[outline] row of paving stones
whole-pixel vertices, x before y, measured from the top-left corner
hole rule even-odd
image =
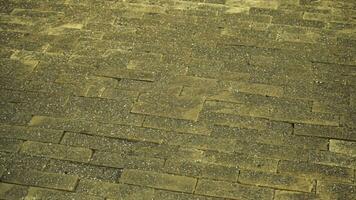
[[[10,0],[0,4],[1,77],[0,136],[0,198],[5,199],[205,199],[213,200],[232,199],[355,199],[356,148],[355,123],[355,34],[355,4],[352,0],[324,1],[303,0],[297,1],[248,1],[219,0],[175,1],[164,0],[94,1],[82,0],[42,1]]]
[[[317,182],[311,178],[305,177],[296,177],[292,175],[259,171],[216,165],[209,165],[202,163],[190,163],[186,161],[167,160],[163,167],[158,165],[159,169],[150,168],[140,169],[130,166],[121,172],[121,168],[112,167],[50,159],[39,157],[32,157],[21,154],[8,154],[2,153],[1,157],[5,160],[4,164],[9,164],[21,167],[23,169],[12,169],[4,172],[1,180],[7,183],[2,183],[2,197],[11,199],[25,195],[28,188],[17,184],[51,189],[53,194],[74,196],[78,193],[89,194],[100,197],[125,198],[133,198],[151,199],[140,195],[157,193],[151,188],[173,191],[165,193],[183,192],[188,198],[190,193],[227,198],[262,199],[271,199],[274,192],[291,198],[295,196],[299,198],[312,197],[349,199],[353,198],[353,187],[352,183],[330,181],[326,179]],[[28,196],[34,195],[41,198],[52,193],[43,189],[29,188]],[[306,163],[297,163],[301,166],[283,161],[279,165],[283,168],[301,168],[306,169]],[[9,163],[7,157],[16,159]],[[326,171],[320,166],[316,166],[321,170]],[[67,194],[62,191],[75,192]],[[312,171],[316,167],[308,169]],[[336,170],[332,170],[328,173],[332,173]],[[53,190],[61,190],[61,192]]]

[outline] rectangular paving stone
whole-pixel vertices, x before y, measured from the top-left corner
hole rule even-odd
[[[299,176],[305,177],[310,179],[315,178],[319,180],[334,180],[340,182],[352,182],[353,180],[353,170],[349,168],[342,167],[317,164],[306,162],[302,162],[284,161],[284,160],[279,162],[278,167],[278,172],[281,173],[297,174]]]
[[[251,75],[249,73],[245,73],[241,72],[242,73],[237,72],[219,71],[210,70],[206,70],[202,71],[200,68],[196,67],[190,67],[187,74],[192,76],[196,76],[214,79],[225,80],[232,80],[245,81],[249,80]]]
[[[347,140],[351,140],[356,141],[356,135],[355,135],[353,130],[352,129],[348,130],[347,128],[343,127],[337,127],[323,126],[315,125],[299,124],[295,124],[294,129],[294,133],[297,135],[301,135],[319,137],[336,139]]]
[[[351,200],[356,198],[356,185],[352,184],[342,183],[336,183],[324,181],[319,181],[317,187],[317,194],[321,196],[323,200],[324,199],[330,200],[333,199],[340,199]]]
[[[174,131],[178,132],[196,134],[209,135],[210,133],[209,125],[204,123],[199,122],[193,122],[186,120],[174,119],[162,117],[146,115],[143,125],[145,127],[160,129],[170,131]]]
[[[159,170],[164,164],[164,159],[145,157],[135,156],[123,155],[120,153],[114,153],[108,152],[96,151],[93,156],[93,157],[90,162],[91,163],[97,165],[106,166],[116,168],[134,169],[151,170]]]
[[[21,107],[12,103],[1,103],[0,110],[0,123],[3,123],[17,125],[24,125],[28,123],[29,122],[31,118],[31,114],[27,112],[21,112]]]
[[[115,67],[103,67],[94,72],[95,75],[100,76],[116,78],[123,78],[136,80],[147,81],[154,81],[156,77],[155,78],[155,74],[151,72],[147,72],[133,69],[122,69]]]
[[[99,197],[88,195],[75,193],[67,192],[56,190],[51,190],[42,188],[30,187],[27,194],[25,199],[27,200],[34,199],[50,199],[65,200],[69,199],[88,200],[104,200],[104,198],[103,197]]]
[[[192,87],[200,87],[203,85],[208,88],[211,88],[217,85],[217,80],[215,79],[205,78],[194,76],[186,76],[179,75],[175,76],[169,76],[166,78],[168,82],[168,84],[176,85],[180,85]]]
[[[131,149],[135,146],[135,142],[128,141],[115,138],[104,137],[87,134],[70,132],[66,132],[63,138],[61,143],[63,146],[67,145],[71,146],[80,147],[80,149],[92,149],[105,151],[114,152],[125,152]]]
[[[265,130],[269,128],[270,122],[269,120],[260,118],[255,118],[247,116],[243,116],[227,114],[223,113],[215,113],[205,112],[203,111],[200,115],[199,120],[204,121],[202,122],[209,123],[214,125],[218,125],[232,127],[244,128],[260,130]]]
[[[44,129],[40,128],[36,128],[21,126],[13,126],[4,124],[0,124],[0,136],[4,138],[11,138],[25,140],[29,140],[33,141],[44,142],[59,143],[60,140],[63,134],[63,131],[57,130]]]
[[[229,87],[229,89],[236,91],[242,92],[250,94],[255,94],[271,96],[280,97],[283,95],[283,88],[279,86],[270,85],[262,84],[256,84],[244,82],[239,82],[231,81],[229,82],[224,82],[224,85]]]
[[[261,105],[255,105],[254,103],[242,104],[225,103],[225,102],[206,101],[204,105],[204,109],[208,112],[236,115],[247,116],[259,118],[266,118],[271,120],[287,122],[294,123],[300,123],[325,125],[338,126],[339,122],[339,118],[331,114],[325,113],[314,113],[303,109],[304,106],[298,106],[294,105],[294,109],[290,104],[287,110],[284,106],[285,102],[281,101],[281,103],[274,103],[266,102]]]
[[[355,157],[356,155],[356,142],[349,141],[337,140],[331,139],[330,142],[329,147],[330,151],[338,153],[345,154],[349,156]]]
[[[217,164],[225,166],[234,167],[236,167],[240,169],[251,169],[259,171],[276,172],[278,160],[276,159],[272,159],[264,157],[256,157],[252,155],[245,154],[239,153],[226,153],[211,151],[205,151],[203,155],[202,162],[203,163]]]
[[[169,145],[171,145],[181,146],[181,147],[198,149],[205,150],[215,150],[221,152],[231,152],[235,151],[241,142],[233,139],[229,139],[212,137],[202,135],[182,134],[172,134],[167,137],[167,141],[163,142]]]
[[[168,173],[192,177],[212,179],[217,180],[236,181],[239,174],[239,169],[236,167],[231,167],[220,165],[210,164],[198,162],[180,161],[175,160],[171,159],[168,159],[165,163],[164,167],[164,171]]]
[[[21,169],[14,169],[9,172],[3,175],[2,180],[2,181],[12,183],[24,185],[35,186],[49,188],[63,190],[72,191],[74,190],[78,180],[78,176],[73,176],[42,172],[30,170],[24,171],[19,170]]]
[[[3,199],[24,199],[27,193],[28,189],[28,187],[24,186],[17,185],[13,184],[4,183],[0,183],[0,198]]]
[[[247,170],[241,170],[238,180],[240,183],[247,184],[262,186],[266,187],[270,187],[279,189],[292,190],[304,192],[311,192],[313,188],[314,181],[310,179],[299,178],[294,176],[275,173],[270,173],[262,172]]]
[[[292,146],[300,148],[310,149],[314,149],[327,150],[328,148],[329,140],[324,138],[320,138],[303,136],[296,136],[291,134],[288,129],[280,128],[279,127],[273,130],[259,131],[250,129],[232,128],[224,126],[213,126],[211,136],[215,137],[219,137],[235,139],[248,142],[249,143],[255,142],[269,144],[284,146]]]
[[[189,120],[193,121],[197,121],[198,117],[203,105],[204,99],[197,97],[198,98],[180,96],[176,96],[158,95],[150,96],[150,94],[145,94],[139,98],[138,102],[135,103],[131,111],[131,112],[135,113],[151,115],[179,119]]]
[[[308,152],[308,161],[320,164],[335,166],[350,168],[355,168],[356,166],[356,158],[345,154],[342,154],[329,151],[310,151],[312,152]]]
[[[315,194],[315,193],[296,192],[290,191],[276,190],[275,193],[275,200],[297,200],[301,199],[316,200],[321,200],[320,196]]]
[[[25,64],[17,60],[9,59],[2,59],[1,57],[0,62],[1,67],[0,72],[2,75],[3,76],[15,78],[24,77],[28,76],[29,73],[35,68],[36,64],[28,65]]]
[[[88,194],[97,196],[104,197],[115,200],[127,199],[128,200],[139,200],[152,199],[154,191],[152,188],[143,187],[123,184],[111,183],[91,180],[83,179],[81,179],[78,184],[76,191],[79,193]]]
[[[131,102],[136,101],[139,95],[139,92],[137,91],[131,91],[121,90],[117,88],[105,88],[105,89],[99,96],[103,98],[114,99],[120,101],[124,99],[125,100],[127,99],[133,101]]]
[[[75,175],[79,177],[81,179],[88,179],[105,181],[110,182],[114,182],[117,180],[121,173],[121,169],[119,169],[108,167],[93,165],[85,163],[71,162],[73,161],[56,160],[52,159],[47,165],[44,171],[52,173],[64,174],[71,175]]]
[[[143,120],[143,116],[132,114],[130,112],[132,105],[133,101],[118,101],[113,99],[97,98],[75,97],[70,97],[65,107],[65,118],[70,118],[81,119],[90,121],[109,122],[127,124],[136,124],[141,125]]]
[[[7,138],[0,138],[0,151],[11,152],[18,152],[21,147],[23,143],[23,142],[24,141],[15,139]]]
[[[124,171],[119,181],[124,183],[144,186],[175,191],[179,191],[184,192],[191,193],[194,191],[195,185],[197,180],[194,178],[174,175],[166,174],[159,173],[150,171],[130,170],[124,170]]]
[[[155,190],[154,193],[154,199],[175,200],[227,200],[224,198],[212,197],[197,195],[189,194],[185,193],[168,191],[164,190]]]
[[[225,182],[221,181],[217,181],[201,179],[198,182],[197,187],[195,193],[203,195],[219,197],[235,199],[251,200],[260,199],[272,199],[273,194],[273,190],[265,188],[250,186],[243,185],[235,183]]]
[[[21,151],[23,153],[40,156],[58,159],[69,160],[83,162],[88,162],[91,157],[92,153],[91,149],[76,147],[71,147],[63,145],[47,143],[43,143],[30,141],[26,141],[23,145]]]
[[[310,154],[316,151],[314,150],[305,149],[291,146],[284,146],[268,144],[267,144],[255,142],[248,143],[242,141],[235,145],[235,152],[238,153],[242,153],[251,156],[263,158],[267,158],[279,160],[279,159],[294,160],[308,160],[309,158],[309,154]]]
[[[27,170],[36,170],[41,171],[47,166],[48,160],[49,159],[41,157],[35,156],[31,156],[23,154],[18,153],[0,152],[0,166],[2,169],[4,173],[12,170],[14,165],[15,166],[20,169]]]
[[[313,102],[313,106],[312,111],[315,112],[326,113],[337,114],[341,114],[346,113],[351,109],[353,109],[347,104],[341,104],[335,105],[334,103],[322,102]]]

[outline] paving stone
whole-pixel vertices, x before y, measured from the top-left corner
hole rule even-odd
[[[203,112],[200,115],[200,117],[201,121],[215,125],[218,125],[232,127],[244,128],[260,130],[265,130],[269,128],[269,125],[270,121],[260,118],[255,118],[247,116],[231,115],[232,114]]]
[[[318,183],[317,193],[324,199],[344,199],[346,200],[351,199],[349,200],[356,198],[355,185],[352,184],[336,183],[322,181]]]
[[[134,200],[138,199],[136,200],[152,199],[154,192],[154,190],[150,188],[130,185],[123,184],[109,183],[105,182],[83,179],[79,181],[77,188],[77,192],[80,193],[93,195],[103,197],[105,197],[109,199],[113,199],[117,200],[121,199]]]
[[[11,152],[18,152],[21,147],[21,146],[23,143],[23,141],[22,140],[18,140],[9,138],[0,138],[0,151]]]
[[[99,76],[100,76],[116,78],[123,78],[136,80],[147,81],[154,81],[155,79],[155,74],[153,73],[141,71],[126,69],[110,68],[106,67],[108,68],[103,68],[94,73]]]
[[[224,126],[213,126],[211,135],[215,137],[221,137],[235,139],[248,142],[250,143],[255,142],[261,143],[278,145],[285,146],[289,146],[293,145],[295,147],[310,149],[319,149],[326,150],[329,143],[328,139],[317,138],[302,136],[294,136],[287,132],[282,129],[281,133],[278,132],[278,129],[276,130],[259,131],[250,129],[246,129],[232,128]]]
[[[246,116],[250,116],[260,118],[266,118],[277,121],[283,121],[293,123],[303,123],[321,125],[338,126],[339,122],[338,118],[331,114],[323,113],[311,113],[310,111],[302,109],[302,106],[298,107],[299,114],[294,114],[292,106],[290,106],[288,110],[283,110],[277,105],[270,104],[266,104],[262,106],[240,104],[238,105],[231,103],[225,103],[210,101],[206,101],[204,108],[209,112],[228,114],[232,114]]]
[[[312,180],[304,179],[296,177],[280,174],[269,173],[263,172],[254,171],[242,170],[239,176],[238,180],[240,183],[256,185],[261,186],[277,188],[282,189],[299,191],[306,192],[311,192],[313,188],[313,185],[314,181]]]
[[[233,139],[215,138],[207,136],[198,135],[180,134],[173,134],[169,136],[168,135],[167,142],[164,143],[168,143],[170,145],[175,145],[184,147],[188,148],[192,148],[204,150],[214,150],[224,152],[232,152],[236,150],[240,143],[241,142]]]
[[[137,185],[146,186],[162,189],[192,193],[194,190],[197,180],[193,178],[181,176],[167,174],[163,174],[154,172],[147,171],[133,170],[124,170],[124,171],[120,179],[120,182]]]
[[[16,104],[12,103],[3,103],[5,104],[1,104],[0,115],[0,123],[4,123],[16,125],[25,125],[31,119],[31,115],[28,113],[24,112],[20,112],[21,108],[21,107]]]
[[[164,164],[164,159],[135,156],[133,156],[123,155],[119,153],[115,153],[103,152],[98,151],[96,152],[95,152],[92,159],[90,163],[92,163],[98,165],[107,166],[115,168],[123,168],[149,170],[157,170],[161,168]]]
[[[4,138],[9,138],[25,140],[29,140],[42,142],[46,142],[59,143],[60,140],[63,134],[63,131],[58,130],[54,130],[37,128],[33,128],[22,126],[12,126],[4,124],[0,126],[0,136]]]
[[[174,119],[161,117],[153,116],[146,116],[144,121],[143,126],[151,128],[155,128],[170,131],[175,131],[185,133],[209,135],[211,131],[209,128],[209,124],[207,124],[200,122],[193,122],[186,120]]]
[[[124,152],[130,150],[135,143],[133,142],[118,139],[114,138],[102,137],[85,134],[70,132],[66,132],[62,140],[61,144],[63,144],[63,146],[67,145],[79,147],[82,149],[86,148],[88,149],[103,150],[113,152]]]
[[[1,71],[2,76],[4,76],[16,78],[23,77],[27,75],[35,68],[36,64],[37,63],[35,63],[31,65],[26,65],[20,62],[21,61],[6,59],[8,60],[2,59],[0,59]]]
[[[28,187],[24,186],[16,185],[14,184],[0,183],[0,198],[5,199],[24,199],[27,193]]]
[[[132,101],[136,101],[137,97],[138,99],[139,93],[136,91],[128,91],[116,89],[110,88],[105,88],[105,89],[100,96],[101,97],[111,99],[115,99],[120,101],[121,100],[126,99],[130,99]]]
[[[101,122],[105,121],[114,122],[118,123],[128,121],[142,123],[143,116],[135,115],[130,115],[130,110],[132,106],[132,102],[126,101],[119,102],[119,101],[109,99],[97,98],[92,98],[74,97],[69,99],[66,105],[67,110],[65,111],[69,114],[66,115],[71,118],[77,118],[86,120],[97,121],[101,121]]]
[[[223,153],[211,151],[205,151],[204,154],[202,161],[204,163],[219,164],[225,166],[242,168],[243,169],[251,169],[265,171],[275,172],[277,168],[277,166],[278,160],[270,159],[271,158],[260,157],[250,156],[245,154],[239,153]]]
[[[236,167],[230,167],[221,165],[207,164],[199,162],[178,161],[174,160],[170,160],[168,159],[165,163],[164,167],[164,171],[174,174],[200,178],[205,178],[217,180],[236,181],[239,174],[239,169]]]
[[[149,114],[157,116],[173,118],[186,120],[197,121],[200,112],[202,108],[204,99],[200,98],[192,98],[177,96],[168,96],[162,95],[156,96],[144,95],[146,96],[141,96],[138,102],[134,104],[133,108],[132,108],[131,112],[136,113],[145,114]]]
[[[255,187],[251,186],[247,186],[234,183],[219,181],[214,181],[202,179],[198,181],[198,184],[196,189],[196,193],[211,196],[222,197],[226,198],[239,199],[267,199],[272,198],[273,194],[273,190],[271,189]]]
[[[195,195],[184,193],[178,192],[174,192],[162,190],[155,190],[154,195],[154,199],[158,199],[175,200],[221,200],[226,198],[219,198],[203,196],[199,195]]]
[[[58,159],[69,160],[84,162],[88,162],[91,157],[92,153],[92,150],[85,148],[74,147],[70,147],[63,145],[47,143],[34,142],[30,141],[26,141],[23,145],[20,152],[28,154]]]
[[[51,173],[47,173],[36,171],[29,170],[29,171],[14,170],[3,175],[2,180],[3,181],[11,183],[26,185],[43,187],[57,189],[62,190],[73,191],[75,188],[78,178],[75,176],[63,175]]]
[[[356,166],[356,161],[355,157],[351,157],[347,155],[328,151],[321,151],[319,152],[310,152],[309,159],[312,162],[320,164],[324,164],[328,165],[344,167],[350,168],[354,168],[355,164]]]
[[[2,165],[0,165],[2,167],[3,173],[6,173],[12,170],[13,170],[13,166],[16,166],[21,169],[28,170],[36,170],[41,171],[47,166],[48,160],[47,158],[44,158],[36,156],[30,156],[22,154],[15,153],[1,152],[0,156],[1,162],[2,160]]]
[[[121,174],[121,170],[108,167],[105,167],[87,164],[74,162],[70,161],[56,160],[50,160],[45,170],[46,172],[64,174],[72,175],[76,175],[80,177],[78,178],[85,179],[100,180],[110,182],[115,182],[120,175]]]
[[[294,131],[295,134],[298,135],[312,136],[316,137],[329,138],[345,140],[356,140],[356,139],[353,133],[353,130],[345,127],[337,127],[323,126],[313,125],[299,124],[295,124]]]
[[[27,200],[34,199],[47,199],[54,198],[60,200],[71,199],[75,199],[82,200],[80,199],[91,200],[103,200],[104,198],[93,196],[80,194],[74,193],[70,193],[57,190],[52,190],[40,188],[32,187],[30,187],[25,199],[29,199]]]
[[[334,139],[330,140],[329,149],[333,152],[345,154],[351,156],[355,156],[356,154],[356,142],[347,141],[339,140],[332,140]]]
[[[256,84],[245,82],[241,82],[229,81],[231,82],[226,82],[223,84],[227,86],[225,87],[229,87],[229,89],[241,92],[252,94],[257,94],[271,96],[275,96],[279,97],[283,95],[283,88],[279,86],[268,85],[262,84]]]
[[[342,182],[352,182],[353,173],[352,169],[343,167],[331,166],[318,164],[314,164],[306,162],[281,161],[278,166],[278,172],[284,173],[288,173],[292,174],[294,173],[298,173],[298,175],[303,176],[309,178],[313,178],[330,180],[334,180]]]
[[[275,195],[275,199],[278,200],[296,200],[303,199],[318,200],[322,198],[318,197],[320,196],[313,193],[295,192],[288,191],[276,190]]]

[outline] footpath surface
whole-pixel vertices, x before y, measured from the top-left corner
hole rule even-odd
[[[356,200],[356,2],[352,0],[70,0],[0,0],[0,199],[107,200],[346,200]]]

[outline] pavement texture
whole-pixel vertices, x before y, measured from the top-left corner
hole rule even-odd
[[[0,0],[0,199],[55,200],[283,200],[356,200],[356,2],[351,0],[69,0]]]

